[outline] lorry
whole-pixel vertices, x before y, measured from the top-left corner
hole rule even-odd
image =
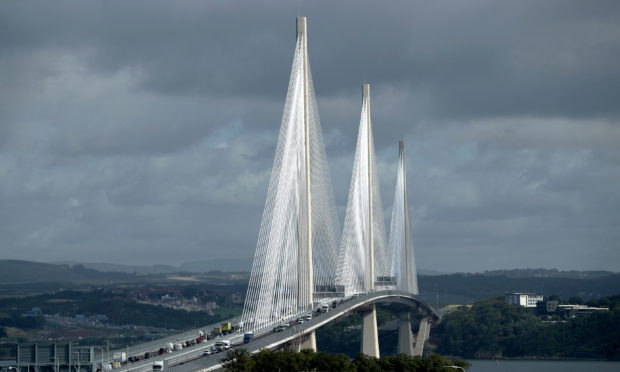
[[[251,342],[253,338],[253,332],[247,332],[249,333],[245,333],[244,336],[243,340],[244,344],[247,344]]]
[[[230,349],[230,340],[221,340],[223,341],[218,341],[215,345],[216,350],[219,352],[225,351]]]
[[[153,364],[152,369],[153,371],[157,371],[157,372],[165,370],[164,369],[164,361],[155,361]]]
[[[222,328],[221,326],[222,334],[227,334],[231,332],[232,331],[232,327],[230,322],[224,322],[226,323],[222,323]]]
[[[126,352],[116,352],[113,354],[113,358],[114,362],[118,362],[122,364],[123,363],[127,362],[127,356]]]

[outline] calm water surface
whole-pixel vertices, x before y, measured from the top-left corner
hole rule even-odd
[[[544,372],[588,371],[607,372],[620,372],[620,362],[590,361],[535,361],[513,360],[468,360],[472,365],[468,372]]]

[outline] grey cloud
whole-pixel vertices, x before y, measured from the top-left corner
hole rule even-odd
[[[615,61],[620,57],[619,27],[616,21],[620,9],[615,1],[524,3],[504,4],[488,1],[477,1],[464,4],[414,2],[393,2],[388,6],[374,3],[304,4],[303,10],[310,17],[312,66],[319,72],[315,76],[318,95],[328,95],[357,92],[360,80],[368,80],[379,86],[388,85],[421,92],[430,97],[432,115],[480,117],[508,115],[592,115],[617,117],[618,109],[612,97],[619,95],[620,77]],[[159,3],[146,7],[140,2],[125,4],[68,2],[66,6],[48,4],[35,14],[24,5],[17,4],[4,27],[4,42],[8,51],[40,46],[89,51],[85,53],[91,67],[109,72],[131,66],[144,71],[139,85],[144,89],[170,94],[244,95],[281,97],[285,87],[294,43],[293,20],[295,6],[279,2],[244,4],[239,8],[223,2],[195,3],[184,6]]]
[[[74,259],[112,261],[120,257],[132,263],[182,262],[197,257],[245,257],[253,254],[282,113],[295,42],[294,17],[300,13],[309,16],[309,54],[340,220],[344,217],[360,113],[362,81],[370,82],[375,143],[386,218],[390,217],[398,139],[406,140],[416,256],[421,267],[463,271],[532,266],[618,270],[618,211],[620,140],[618,107],[620,43],[619,6],[616,1],[533,1],[506,3],[480,0],[463,3],[425,2],[319,2],[296,4],[281,1],[253,2],[84,2],[76,1],[40,2],[36,8],[22,2],[3,2],[0,6],[0,237],[1,257],[49,260]]]

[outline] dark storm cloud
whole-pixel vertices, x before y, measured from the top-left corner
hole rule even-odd
[[[91,67],[107,72],[133,66],[141,72],[139,84],[144,89],[183,94],[283,96],[292,51],[281,46],[294,44],[293,17],[298,8],[310,17],[312,65],[320,74],[314,74],[319,95],[357,92],[360,81],[367,79],[377,85],[394,85],[428,94],[433,115],[463,116],[540,115],[618,115],[618,107],[613,97],[620,95],[620,73],[615,62],[620,58],[618,15],[620,6],[616,1],[578,2],[523,2],[506,4],[492,1],[474,1],[465,3],[441,2],[391,2],[389,6],[372,2],[349,2],[290,5],[284,3],[188,2],[185,6],[164,2],[141,3],[79,2],[43,3],[36,13],[27,4],[13,3],[5,20],[0,41],[8,53],[29,48],[64,48],[83,51]]]
[[[416,254],[422,267],[465,271],[503,267],[618,268],[620,125],[618,99],[620,95],[620,6],[617,1],[557,1],[377,2],[191,1],[180,4],[165,1],[97,2],[65,1],[30,3],[13,1],[0,3],[0,242],[4,257],[49,260],[75,259],[113,261],[119,254],[132,263],[184,262],[197,257],[246,257],[253,253],[287,87],[295,41],[294,17],[308,15],[310,60],[338,208],[343,219],[359,119],[362,81],[371,82],[374,135],[386,217],[390,216],[398,138],[407,140]]]

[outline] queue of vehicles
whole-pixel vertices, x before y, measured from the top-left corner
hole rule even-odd
[[[220,327],[215,327],[210,331],[200,330],[197,338],[184,341],[177,340],[177,342],[172,343],[168,343],[156,351],[130,356],[128,359],[125,352],[115,353],[113,364],[104,366],[105,371],[114,368],[119,368],[128,363],[136,362],[183,349],[215,338],[234,333],[240,328],[239,324],[233,324],[230,322],[223,322]],[[273,328],[273,332],[281,332],[288,328],[308,322],[313,319],[313,313],[309,313],[301,316],[296,319],[280,325]],[[203,353],[203,358],[213,354],[230,350],[231,344],[231,340],[222,340],[217,342],[211,347],[206,349]],[[318,316],[323,313],[326,313],[335,308],[344,300],[334,301],[328,305],[323,305],[317,308],[314,316]],[[160,372],[164,370],[164,362],[160,360],[153,362],[153,372]],[[252,332],[248,332],[243,335],[243,344],[251,343],[255,336]]]
[[[111,363],[99,366],[99,370],[108,370],[120,368],[129,363],[133,363],[148,359],[152,357],[169,353],[193,346],[214,338],[233,333],[238,327],[238,325],[234,325],[230,322],[223,322],[220,327],[216,327],[210,331],[204,330],[200,330],[197,338],[183,341],[177,339],[177,341],[168,343],[156,350],[146,352],[142,354],[134,355],[127,357],[127,352],[115,352]],[[218,352],[230,349],[230,341],[226,341],[223,346],[218,347]],[[156,361],[152,368],[159,371],[163,370],[163,361],[160,366],[160,361]]]

